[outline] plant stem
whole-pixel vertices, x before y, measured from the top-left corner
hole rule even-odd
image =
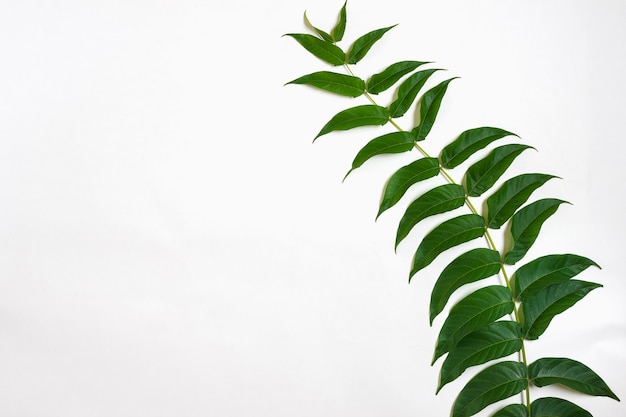
[[[487,242],[487,246],[498,253],[497,247],[486,225],[485,227],[485,237]],[[501,273],[507,287],[512,292],[511,282],[502,260],[500,266]],[[521,355],[521,360],[525,367],[528,368],[524,339],[522,337]],[[444,168],[440,166],[440,172],[450,184],[458,184]],[[530,417],[530,384],[528,383],[525,391],[527,412]],[[465,204],[473,214],[479,214],[477,210],[467,195],[465,197]],[[414,142],[414,146],[424,157],[429,158],[430,154],[416,142]],[[514,305],[513,310],[514,320],[521,324],[519,312],[517,305],[513,299]],[[390,115],[388,122],[401,132],[406,131],[400,127]],[[368,92],[364,91],[365,97],[369,100],[371,104],[378,106],[376,102]],[[343,66],[350,75],[356,77],[347,63]]]

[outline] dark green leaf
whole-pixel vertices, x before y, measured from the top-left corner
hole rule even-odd
[[[511,321],[498,321],[489,324],[481,329],[471,333],[461,339],[453,349],[449,353],[442,365],[439,385],[437,392],[446,384],[452,381],[462,374],[469,367],[483,364],[489,361],[505,357],[519,351],[522,347],[522,339],[521,328],[518,322]]]
[[[415,134],[418,141],[424,140],[432,128],[436,119],[442,100],[447,90],[448,84],[457,77],[454,78],[446,80],[426,92],[420,99],[419,116],[419,124],[411,132]]]
[[[434,319],[443,309],[447,303],[450,297],[457,289],[466,284],[478,281],[497,274],[501,268],[500,255],[497,251],[485,248],[478,248],[469,251],[461,255],[455,259],[443,270],[434,286],[431,294],[430,309],[430,320],[431,326]]]
[[[358,153],[352,164],[352,168],[348,172],[344,178],[348,176],[351,172],[360,166],[369,159],[376,155],[396,153],[406,152],[412,150],[414,146],[414,138],[409,132],[394,132],[376,138],[367,143]]]
[[[555,213],[560,205],[567,202],[557,199],[542,199],[528,205],[517,212],[511,219],[511,233],[513,240],[513,248],[505,255],[504,260],[505,263],[512,265],[524,257],[537,238],[543,224],[549,217]]]
[[[389,27],[378,29],[370,32],[357,39],[352,45],[348,53],[347,58],[347,62],[350,64],[355,64],[361,60],[367,53],[370,49],[385,33],[397,25],[394,25]]]
[[[457,184],[447,184],[435,188],[427,192],[412,202],[408,207],[400,221],[396,237],[395,248],[405,238],[413,227],[423,219],[433,215],[443,213],[461,207],[465,201],[465,195],[463,187]]]
[[[452,417],[469,417],[479,412],[489,405],[517,394],[526,389],[527,385],[527,371],[525,365],[519,362],[508,361],[494,364],[481,372],[471,379],[462,390],[455,401],[452,413]]]
[[[482,288],[472,293],[464,298],[451,308],[450,312],[441,329],[438,338],[434,356],[433,363],[444,354],[452,350],[462,338],[473,332],[482,328],[507,314],[510,314],[514,308],[514,304],[510,290],[506,287],[499,285],[495,285]]]
[[[438,159],[434,158],[422,158],[399,169],[393,174],[387,183],[384,190],[377,217],[385,211],[395,205],[413,184],[438,175],[440,171]]]
[[[287,83],[288,84],[304,84],[308,85],[341,95],[351,97],[356,97],[362,95],[365,90],[365,84],[363,80],[357,77],[325,71],[322,71],[309,74],[298,78]]]
[[[427,266],[440,254],[446,250],[465,242],[475,239],[484,235],[485,231],[484,219],[480,216],[475,214],[466,214],[446,221],[438,226],[424,237],[417,250],[414,257],[409,279],[420,270]]]
[[[346,17],[346,8],[347,2],[344,2],[344,4],[340,11],[338,21],[334,28],[332,29],[331,33],[332,39],[333,37],[334,42],[338,42],[342,40],[345,31],[347,18]]]
[[[528,200],[532,192],[549,180],[557,177],[545,174],[523,174],[508,180],[492,195],[487,199],[488,214],[487,212],[487,224],[489,228],[498,229],[509,219],[522,204]]]
[[[337,66],[345,64],[345,54],[339,47],[330,42],[318,38],[312,35],[306,34],[287,34],[284,36],[289,36],[293,38],[311,53],[320,59],[332,65]]]
[[[570,280],[555,284],[544,288],[532,297],[523,302],[521,310],[523,315],[522,327],[525,339],[534,340],[543,334],[554,317],[559,314],[567,310],[583,298],[591,291],[603,286],[599,284],[575,280]]]
[[[441,155],[441,162],[443,167],[451,169],[459,165],[476,152],[494,141],[510,135],[518,136],[515,134],[502,129],[491,127],[481,127],[468,130],[464,132],[456,139],[442,150]]]
[[[304,15],[304,19],[305,25],[312,29],[325,41],[329,42],[334,43],[334,41],[331,35],[324,31],[318,28],[313,25],[312,24],[308,18],[305,10]]]
[[[526,145],[516,144],[511,144],[496,148],[486,157],[469,167],[465,175],[465,186],[469,196],[479,196],[492,187],[495,183],[512,163],[515,158],[525,150],[532,147]]]
[[[612,392],[608,386],[595,372],[585,365],[577,361],[566,358],[542,358],[529,365],[529,377],[537,387],[541,387],[554,384],[561,384],[582,393],[594,396],[606,396],[619,401],[619,398]]]
[[[428,63],[429,62],[409,61],[403,61],[392,64],[380,73],[375,74],[371,76],[367,84],[367,91],[372,94],[377,94],[386,90],[392,86],[403,76],[414,70],[420,66]]]
[[[563,399],[551,397],[547,397],[543,398],[539,398],[531,403],[531,413],[532,417],[594,417],[590,413],[575,404]]]
[[[534,260],[519,268],[512,277],[512,286],[515,298],[520,300],[524,300],[534,295],[540,290],[549,285],[556,283],[565,281],[579,274],[590,266],[600,267],[590,259],[581,256],[570,254],[544,256]]]
[[[397,99],[389,106],[390,113],[392,117],[397,118],[403,116],[413,103],[417,95],[428,79],[434,72],[439,71],[439,69],[427,69],[429,70],[420,71],[410,76],[402,83],[398,89]]]
[[[522,404],[512,404],[503,408],[495,413],[492,417],[529,417],[527,407]]]
[[[335,115],[321,130],[317,135],[314,140],[325,134],[332,132],[332,131],[347,130],[357,127],[379,125],[383,125],[389,121],[389,115],[387,109],[384,107],[373,105],[363,105],[344,110]]]

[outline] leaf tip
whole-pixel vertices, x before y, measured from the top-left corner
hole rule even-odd
[[[323,130],[319,132],[313,139],[313,143],[320,137],[326,133]]]

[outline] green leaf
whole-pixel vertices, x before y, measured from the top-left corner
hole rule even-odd
[[[527,408],[522,404],[512,404],[503,408],[495,413],[492,417],[529,417]]]
[[[457,344],[449,353],[442,365],[439,384],[437,392],[445,385],[460,376],[467,368],[485,363],[489,361],[505,357],[519,351],[523,344],[520,324],[514,321],[498,321],[489,324],[483,328],[469,334],[460,340]]]
[[[523,174],[512,178],[503,183],[501,187],[492,195],[487,200],[487,205],[488,209],[487,216],[487,224],[489,228],[498,229],[509,219],[522,204],[528,200],[532,192],[549,180],[557,177],[545,174]]]
[[[514,304],[510,290],[506,287],[499,285],[494,285],[479,289],[464,298],[451,308],[450,312],[441,329],[438,338],[434,356],[433,363],[443,355],[453,349],[461,339],[473,332],[482,328],[507,314],[510,314],[514,308]]]
[[[441,162],[444,167],[450,169],[454,168],[463,162],[473,154],[494,141],[510,135],[517,136],[515,134],[502,129],[491,127],[481,127],[465,131],[456,139],[444,148],[441,153]]]
[[[447,184],[435,188],[427,192],[415,200],[409,205],[400,221],[396,237],[395,248],[405,238],[413,227],[422,220],[430,216],[446,212],[457,208],[463,206],[465,199],[465,194],[462,186],[455,184]]]
[[[367,84],[367,91],[371,94],[377,94],[386,90],[392,86],[403,76],[414,70],[420,66],[428,63],[429,62],[411,61],[403,61],[392,64],[380,73],[375,74],[371,76]]]
[[[367,143],[358,153],[353,162],[352,167],[345,176],[344,179],[354,170],[361,166],[366,161],[376,155],[406,152],[412,150],[414,146],[414,138],[409,132],[394,132],[376,138]]]
[[[361,60],[367,53],[370,49],[385,33],[397,25],[394,25],[389,27],[378,29],[370,32],[357,39],[352,45],[348,53],[347,58],[347,62],[350,64],[355,64]]]
[[[389,120],[389,116],[387,108],[375,105],[362,105],[344,110],[335,115],[321,130],[314,139],[314,141],[321,136],[333,131],[348,130],[357,127],[379,125],[385,125]]]
[[[438,175],[440,171],[438,159],[434,158],[421,158],[397,170],[390,178],[385,187],[379,209],[377,217],[385,211],[397,203],[411,186],[416,183]]]
[[[537,238],[543,224],[549,217],[555,213],[560,205],[567,202],[557,199],[542,199],[528,205],[517,212],[511,219],[511,233],[513,240],[513,248],[505,255],[504,260],[505,263],[512,265],[524,257]]]
[[[332,36],[326,32],[318,28],[313,25],[312,24],[308,18],[305,10],[304,15],[304,21],[306,26],[314,30],[324,41],[334,43],[334,40]]]
[[[365,90],[365,82],[361,79],[357,77],[325,71],[321,71],[305,75],[289,82],[286,84],[305,84],[337,94],[350,97],[357,97],[363,94]]]
[[[413,74],[402,83],[398,89],[397,99],[389,106],[390,113],[392,117],[397,118],[403,116],[413,103],[417,95],[428,79],[434,72],[439,71],[439,69],[428,69]]]
[[[503,175],[507,168],[511,165],[515,158],[525,150],[531,148],[530,146],[518,144],[511,144],[495,148],[489,155],[469,167],[465,175],[465,186],[469,196],[477,197],[492,187],[499,178]]]
[[[581,256],[570,254],[561,254],[544,256],[534,260],[521,267],[516,271],[511,280],[515,299],[524,300],[533,296],[539,291],[549,285],[565,281],[579,274],[590,266],[600,267],[595,262],[587,258]]]
[[[332,39],[336,42],[341,41],[344,35],[345,31],[347,18],[346,13],[346,9],[347,1],[346,1],[340,11],[338,21],[334,28],[332,29],[331,33]]]
[[[457,289],[466,284],[478,281],[497,274],[500,270],[501,265],[500,260],[500,254],[496,251],[485,248],[476,248],[461,255],[455,259],[443,270],[435,284],[431,293],[430,310],[430,324],[432,325],[434,319],[443,309],[447,303],[450,297]]]
[[[409,278],[409,282],[412,276],[420,270],[427,266],[440,254],[446,250],[460,244],[483,236],[485,232],[485,227],[483,218],[476,214],[466,214],[446,221],[438,226],[424,237],[415,254]]]
[[[529,377],[536,386],[541,387],[554,384],[561,384],[582,393],[594,396],[606,396],[619,401],[619,399],[611,390],[608,386],[595,372],[585,365],[577,361],[566,358],[542,358],[529,365]]]
[[[555,316],[567,310],[583,298],[591,291],[602,286],[601,284],[575,280],[570,280],[555,284],[544,288],[532,297],[528,299],[521,304],[521,309],[523,316],[522,326],[525,339],[534,340],[543,334]]]
[[[527,371],[525,365],[519,362],[509,361],[494,364],[485,369],[470,380],[462,390],[455,401],[453,406],[452,417],[469,417],[477,413],[489,405],[517,394],[526,389],[527,385]]]
[[[543,398],[539,398],[531,403],[531,413],[532,417],[594,417],[590,413],[575,404],[563,399],[551,397],[547,397]]]
[[[312,54],[322,60],[334,66],[339,66],[345,64],[345,54],[339,47],[330,42],[318,38],[312,35],[306,34],[287,34],[283,36],[289,36],[293,38]]]
[[[459,77],[455,77],[444,81],[426,92],[420,100],[419,117],[419,124],[411,132],[415,134],[418,141],[424,140],[432,128],[436,118],[443,98],[447,90],[448,85],[450,82]]]

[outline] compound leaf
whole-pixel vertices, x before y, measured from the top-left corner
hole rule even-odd
[[[542,199],[528,205],[517,212],[511,219],[511,233],[513,240],[513,248],[504,256],[504,262],[511,265],[522,259],[533,244],[537,238],[543,224],[549,217],[555,213],[560,205],[567,202],[557,199]]]
[[[441,155],[441,162],[443,167],[451,169],[459,165],[476,152],[496,140],[510,135],[517,136],[515,134],[502,129],[491,127],[481,127],[468,130],[460,134],[458,138],[442,149]]]
[[[433,363],[444,354],[451,351],[461,339],[472,332],[480,329],[500,318],[503,316],[512,312],[514,308],[514,304],[510,290],[506,287],[499,285],[494,285],[479,289],[464,298],[451,308],[450,312],[441,329],[438,338],[433,359]]]
[[[376,138],[367,143],[358,153],[352,164],[352,168],[348,172],[344,178],[348,176],[351,172],[359,167],[369,159],[376,155],[406,152],[412,150],[414,146],[414,138],[409,132],[394,132]]]
[[[398,80],[418,67],[429,62],[411,61],[401,61],[391,65],[381,72],[371,76],[367,84],[367,91],[371,94],[377,94],[386,90],[395,84]]]
[[[528,383],[527,378],[527,371],[525,365],[519,362],[509,361],[494,364],[482,371],[469,381],[459,394],[455,401],[453,406],[452,417],[469,417],[477,413],[489,405],[517,394],[526,389]]]
[[[532,193],[534,191],[550,179],[558,177],[545,174],[523,174],[512,178],[503,183],[497,191],[487,199],[487,224],[489,228],[498,229],[511,217],[520,206],[526,202]]]
[[[370,49],[385,33],[397,25],[394,25],[389,27],[378,29],[370,32],[357,39],[352,45],[348,53],[347,58],[347,62],[350,64],[355,64],[359,62],[367,53]]]
[[[397,203],[406,192],[410,186],[416,183],[435,176],[439,174],[440,170],[438,159],[428,157],[419,159],[397,170],[390,178],[385,187],[377,216],[377,217],[385,211]]]
[[[446,184],[435,188],[425,193],[412,202],[408,207],[400,221],[396,236],[395,248],[405,238],[413,227],[423,219],[433,215],[449,211],[457,208],[463,206],[465,199],[465,193],[463,187],[457,184]]]
[[[360,78],[348,75],[325,71],[321,71],[305,75],[289,82],[286,84],[305,84],[340,95],[351,97],[357,97],[363,94],[365,90],[365,82]]]
[[[461,255],[452,261],[441,273],[432,290],[430,304],[430,320],[431,326],[434,319],[443,309],[447,303],[451,295],[459,288],[465,284],[478,281],[497,274],[501,268],[500,255],[497,251],[485,248],[475,248]]]
[[[530,146],[518,144],[511,144],[495,148],[484,158],[470,166],[465,174],[465,186],[469,196],[479,196],[492,187],[499,178],[503,175],[507,168],[511,165],[515,158],[525,150],[531,148]]]
[[[419,92],[429,78],[434,72],[439,71],[439,69],[428,69],[413,74],[409,77],[399,86],[396,100],[393,101],[389,107],[390,113],[392,117],[397,118],[403,116],[413,103]]]
[[[440,380],[437,392],[445,385],[460,376],[467,368],[485,363],[489,361],[505,357],[519,351],[523,345],[521,326],[516,321],[498,321],[489,324],[481,329],[473,332],[461,339],[457,344],[449,353],[442,365],[440,376]]]
[[[554,384],[561,384],[582,393],[594,396],[606,396],[619,401],[619,399],[611,390],[608,386],[595,372],[585,365],[577,361],[566,358],[542,358],[529,365],[529,378],[536,386],[541,387]]]
[[[345,64],[345,53],[337,46],[332,43],[308,34],[287,34],[283,36],[289,36],[295,39],[299,43],[308,51],[320,59],[334,66],[339,66]]]
[[[432,128],[436,119],[441,103],[450,82],[459,77],[455,77],[442,82],[426,92],[420,99],[419,118],[419,124],[411,131],[416,135],[417,141],[424,140]]]
[[[547,397],[543,398],[539,398],[531,403],[531,413],[532,417],[593,417],[589,412],[575,404],[563,399],[552,397]]]
[[[337,42],[341,41],[344,35],[346,26],[347,18],[346,9],[347,1],[346,1],[340,11],[337,23],[331,31],[331,36],[334,42]]]
[[[591,291],[602,286],[600,284],[576,280],[569,280],[545,287],[532,297],[523,302],[521,310],[523,315],[522,326],[523,332],[525,339],[532,340],[538,339],[545,331],[554,317],[559,314],[567,310],[583,298]]]
[[[586,269],[591,266],[599,267],[595,262],[587,258],[581,256],[570,254],[559,254],[557,255],[549,255],[538,258],[522,266],[516,271],[511,280],[514,297],[520,300],[524,300],[533,296],[539,291],[549,285],[565,281],[577,275]]]
[[[527,408],[522,404],[512,404],[503,408],[495,413],[492,417],[529,417]]]
[[[332,131],[347,130],[357,127],[379,125],[385,125],[389,120],[389,115],[388,110],[384,107],[373,105],[361,105],[344,110],[336,114],[320,131],[317,135],[314,140],[325,134],[332,132]]]
[[[438,226],[425,236],[418,248],[414,257],[409,279],[420,270],[427,266],[440,254],[446,250],[465,242],[475,239],[484,235],[485,231],[485,227],[483,218],[476,214],[469,214],[459,216],[444,222]]]

